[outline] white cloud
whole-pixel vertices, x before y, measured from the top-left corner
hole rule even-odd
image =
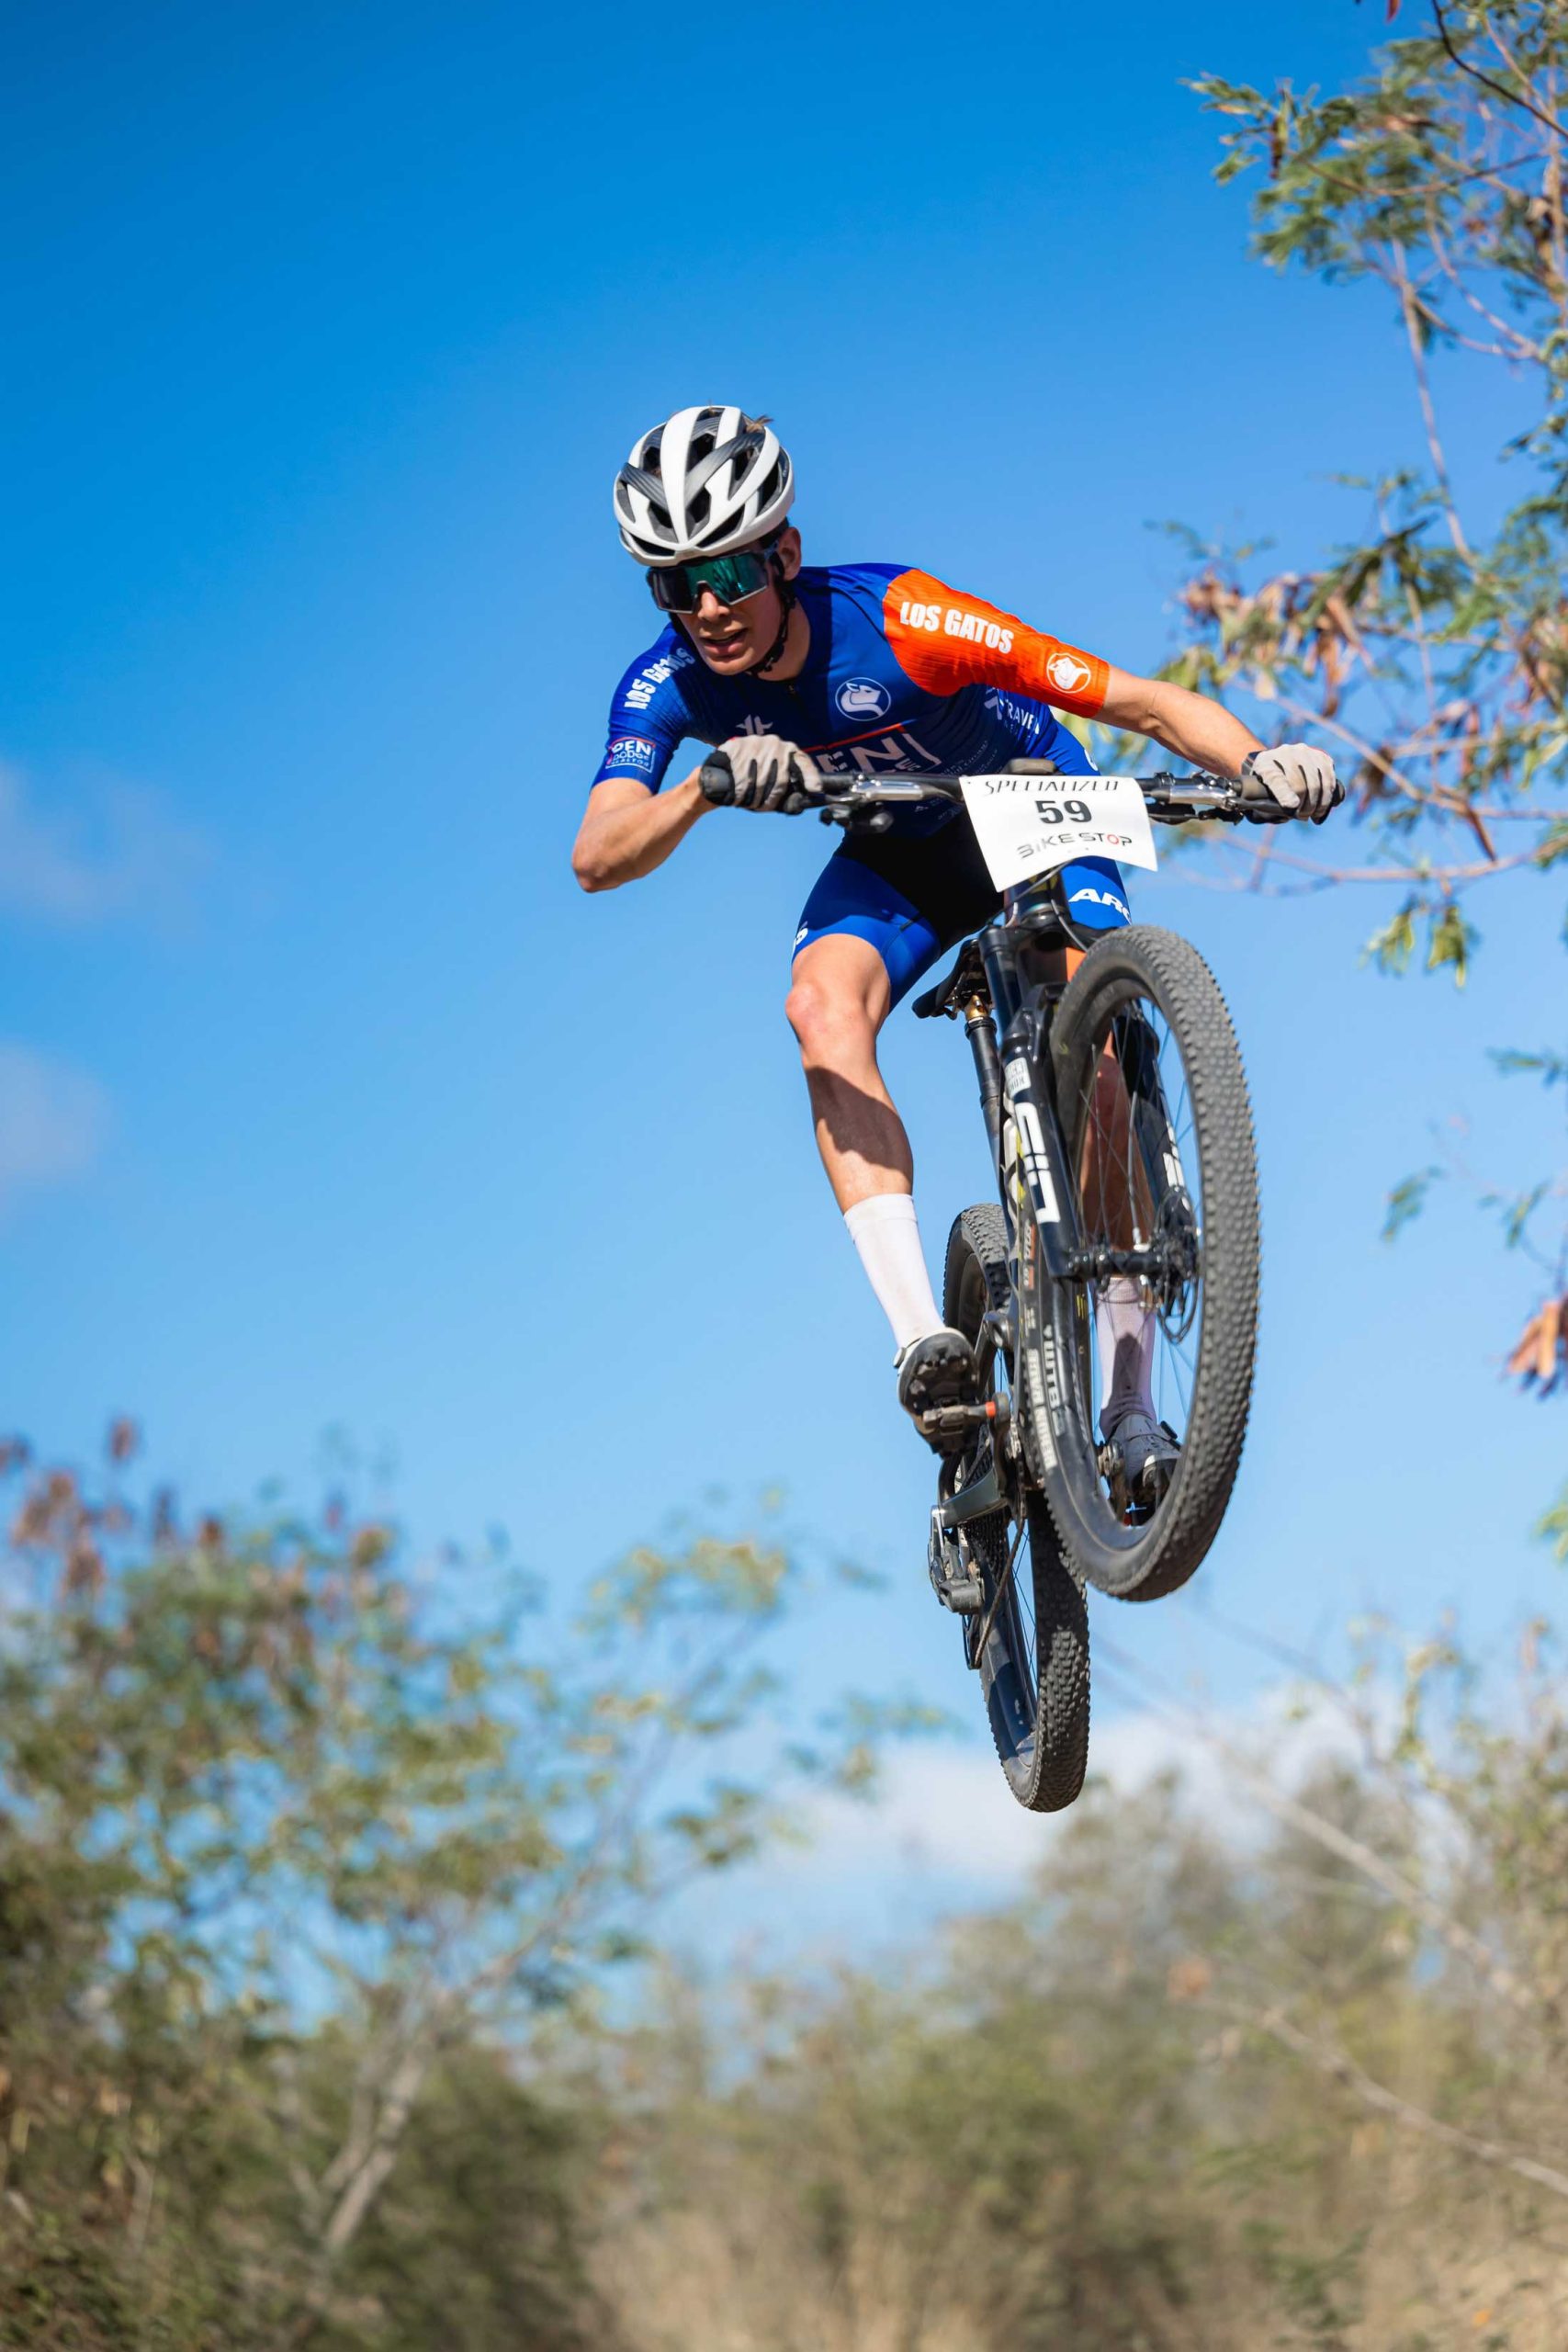
[[[108,1125],[108,1100],[102,1087],[88,1074],[46,1057],[20,1044],[0,1040],[0,1215],[9,1210],[22,1194],[66,1182],[85,1171],[95,1159]]]
[[[944,1916],[1011,1900],[1030,1885],[1073,1815],[1030,1815],[1013,1802],[989,1747],[938,1741],[894,1749],[887,1758],[874,1803],[829,1797],[807,1809],[803,1845],[777,1849],[732,1876],[708,1881],[673,1908],[673,1934],[711,1954],[748,1943],[774,1953],[866,1951],[891,1941],[913,1947]],[[1352,1755],[1356,1744],[1342,1712],[1327,1703],[1299,1713],[1293,1686],[1262,1690],[1241,1710],[1202,1710],[1195,1725],[1155,1708],[1130,1710],[1096,1724],[1091,1738],[1090,1772],[1128,1795],[1170,1772],[1179,1779],[1182,1806],[1227,1841],[1242,1846],[1271,1833],[1271,1817],[1248,1785],[1245,1758],[1266,1758],[1272,1785],[1292,1791],[1325,1758]]]
[[[203,836],[176,818],[162,797],[150,789],[108,778],[74,793],[72,804],[41,805],[40,796],[14,766],[0,762],[0,910],[81,928],[130,913],[166,915],[183,903],[209,856]]]
[[[1038,1860],[1055,1828],[1071,1817],[1030,1815],[1013,1802],[989,1749],[938,1742],[896,1750],[888,1757],[877,1800],[870,1804],[835,1797],[813,1811],[811,1845],[782,1857],[774,1866],[789,1876],[863,1883],[867,1871],[896,1870],[963,1883],[977,1893],[1006,1894]],[[1298,1714],[1292,1690],[1262,1691],[1244,1713],[1214,1713],[1206,1719],[1213,1742],[1159,1711],[1129,1711],[1095,1725],[1090,1741],[1090,1773],[1125,1793],[1145,1788],[1168,1771],[1179,1777],[1185,1806],[1222,1834],[1236,1840],[1258,1830],[1260,1812],[1238,1762],[1261,1747],[1275,1784],[1292,1789],[1325,1757],[1348,1751],[1350,1736],[1340,1713],[1326,1708]]]

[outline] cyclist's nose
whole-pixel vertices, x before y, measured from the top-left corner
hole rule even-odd
[[[722,616],[730,609],[719,600],[710,585],[705,583],[701,589],[694,611],[694,617],[709,619]]]

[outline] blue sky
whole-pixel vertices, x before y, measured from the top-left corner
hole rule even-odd
[[[784,1482],[792,1518],[887,1574],[881,1595],[838,1602],[794,1644],[802,1671],[973,1704],[921,1561],[928,1467],[891,1408],[887,1343],[818,1171],[780,1004],[795,912],[829,842],[812,825],[708,823],[651,883],[590,902],[565,863],[615,678],[653,631],[648,599],[609,523],[608,481],[636,433],[682,401],[729,398],[773,412],[795,455],[809,557],[919,561],[1135,669],[1171,645],[1174,553],[1147,525],[1170,517],[1307,557],[1355,513],[1326,478],[1409,460],[1419,445],[1398,334],[1372,294],[1276,278],[1247,259],[1245,197],[1210,183],[1217,130],[1179,82],[1199,70],[1331,83],[1354,71],[1378,23],[1348,0],[1088,12],[1004,6],[968,18],[923,4],[737,13],[277,6],[13,9],[5,310],[16,325],[0,418],[10,456],[0,791],[0,1231],[11,1337],[4,1417],[62,1454],[85,1451],[112,1409],[142,1418],[158,1467],[203,1498],[244,1495],[271,1472],[309,1491],[330,1426],[396,1464],[395,1498],[419,1531],[468,1536],[499,1521],[566,1593],[610,1551],[706,1496]],[[1393,1251],[1376,1238],[1386,1186],[1431,1155],[1430,1121],[1469,1110],[1506,1179],[1532,1176],[1548,1141],[1538,1104],[1486,1075],[1487,1045],[1539,1041],[1561,910],[1528,889],[1476,905],[1486,949],[1469,995],[1376,980],[1357,961],[1373,899],[1271,901],[1160,877],[1139,908],[1199,937],[1235,1008],[1256,1095],[1266,1193],[1265,1334],[1254,1430],[1236,1503],[1199,1591],[1110,1629],[1150,1660],[1241,1698],[1260,1669],[1203,1630],[1202,1596],[1279,1635],[1313,1640],[1373,1602],[1423,1623],[1451,1601],[1484,1642],[1556,1589],[1527,1527],[1561,1475],[1562,1412],[1517,1401],[1495,1367],[1530,1290],[1468,1213],[1441,1204]],[[903,1020],[886,1058],[915,1136],[929,1250],[987,1175],[961,1044]],[[1462,376],[1449,386],[1461,481],[1487,507],[1507,394]]]

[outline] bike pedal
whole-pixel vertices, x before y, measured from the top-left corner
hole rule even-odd
[[[915,1416],[916,1425],[922,1434],[930,1438],[952,1435],[993,1423],[1005,1423],[1010,1416],[1009,1400],[1005,1397],[970,1403],[960,1402],[926,1409]]]

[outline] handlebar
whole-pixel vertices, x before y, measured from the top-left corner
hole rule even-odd
[[[1170,824],[1201,821],[1270,823],[1290,821],[1292,814],[1260,788],[1202,772],[1183,776],[1164,771],[1136,778],[1153,822]],[[963,778],[956,774],[931,773],[914,775],[822,775],[819,820],[849,830],[886,831],[897,808],[936,800],[961,802]],[[728,797],[732,783],[728,760],[716,752],[703,764],[702,787],[716,800]],[[1066,788],[1074,780],[1044,763],[1021,761],[1011,763],[1009,773],[1035,775]]]

